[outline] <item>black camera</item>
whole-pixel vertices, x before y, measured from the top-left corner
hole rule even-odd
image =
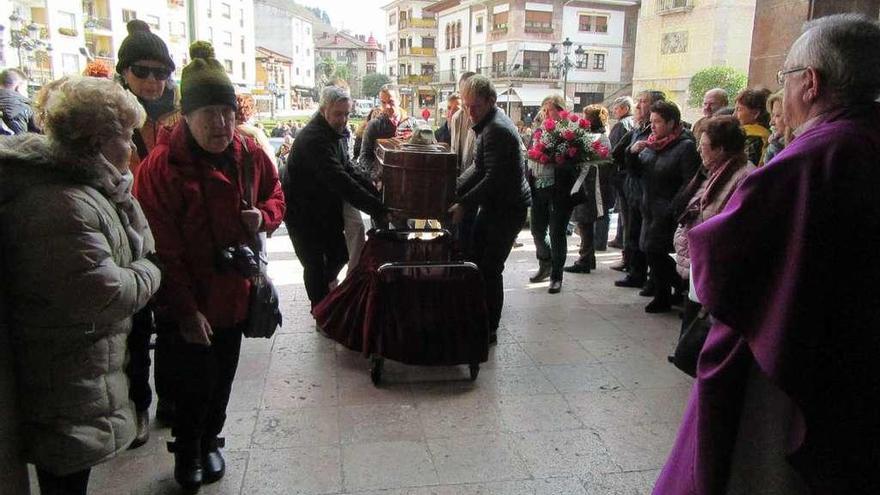
[[[219,269],[223,271],[229,270],[233,270],[244,277],[252,277],[260,274],[259,259],[252,249],[246,244],[239,244],[241,245],[229,246],[220,250],[217,255],[217,264]]]

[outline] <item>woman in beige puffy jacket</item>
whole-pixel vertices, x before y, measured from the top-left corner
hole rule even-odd
[[[145,305],[159,287],[160,271],[150,259],[155,245],[140,206],[130,193],[132,177],[128,170],[132,130],[143,125],[145,114],[135,97],[111,80],[79,77],[51,83],[49,91],[38,99],[46,136],[22,135],[0,141],[0,267],[3,283],[3,305],[8,310],[1,328],[9,333],[17,388],[23,459],[36,465],[42,494],[86,494],[90,468],[126,448],[135,434],[134,411],[128,396],[128,383],[123,369],[132,315]]]

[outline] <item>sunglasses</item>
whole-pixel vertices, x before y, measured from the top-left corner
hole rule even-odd
[[[133,64],[129,66],[132,74],[141,79],[147,79],[151,73],[155,80],[162,81],[167,80],[170,76],[172,71],[170,69],[163,67],[151,67]]]

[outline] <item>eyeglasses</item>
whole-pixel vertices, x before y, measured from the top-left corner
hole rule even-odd
[[[799,72],[803,71],[808,69],[810,67],[799,67],[791,69],[783,70],[778,71],[776,75],[777,81],[779,85],[783,85],[785,80],[785,76],[792,73]]]
[[[162,81],[167,80],[170,76],[172,71],[165,67],[152,67],[135,64],[131,64],[130,69],[132,74],[141,79],[147,79],[151,73],[155,80]]]

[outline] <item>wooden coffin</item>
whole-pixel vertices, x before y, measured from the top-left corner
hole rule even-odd
[[[449,145],[442,143],[427,145],[415,145],[397,138],[377,140],[376,156],[382,167],[383,201],[389,209],[407,218],[443,220],[448,217],[447,211],[454,199],[457,174],[457,156],[450,151]]]

